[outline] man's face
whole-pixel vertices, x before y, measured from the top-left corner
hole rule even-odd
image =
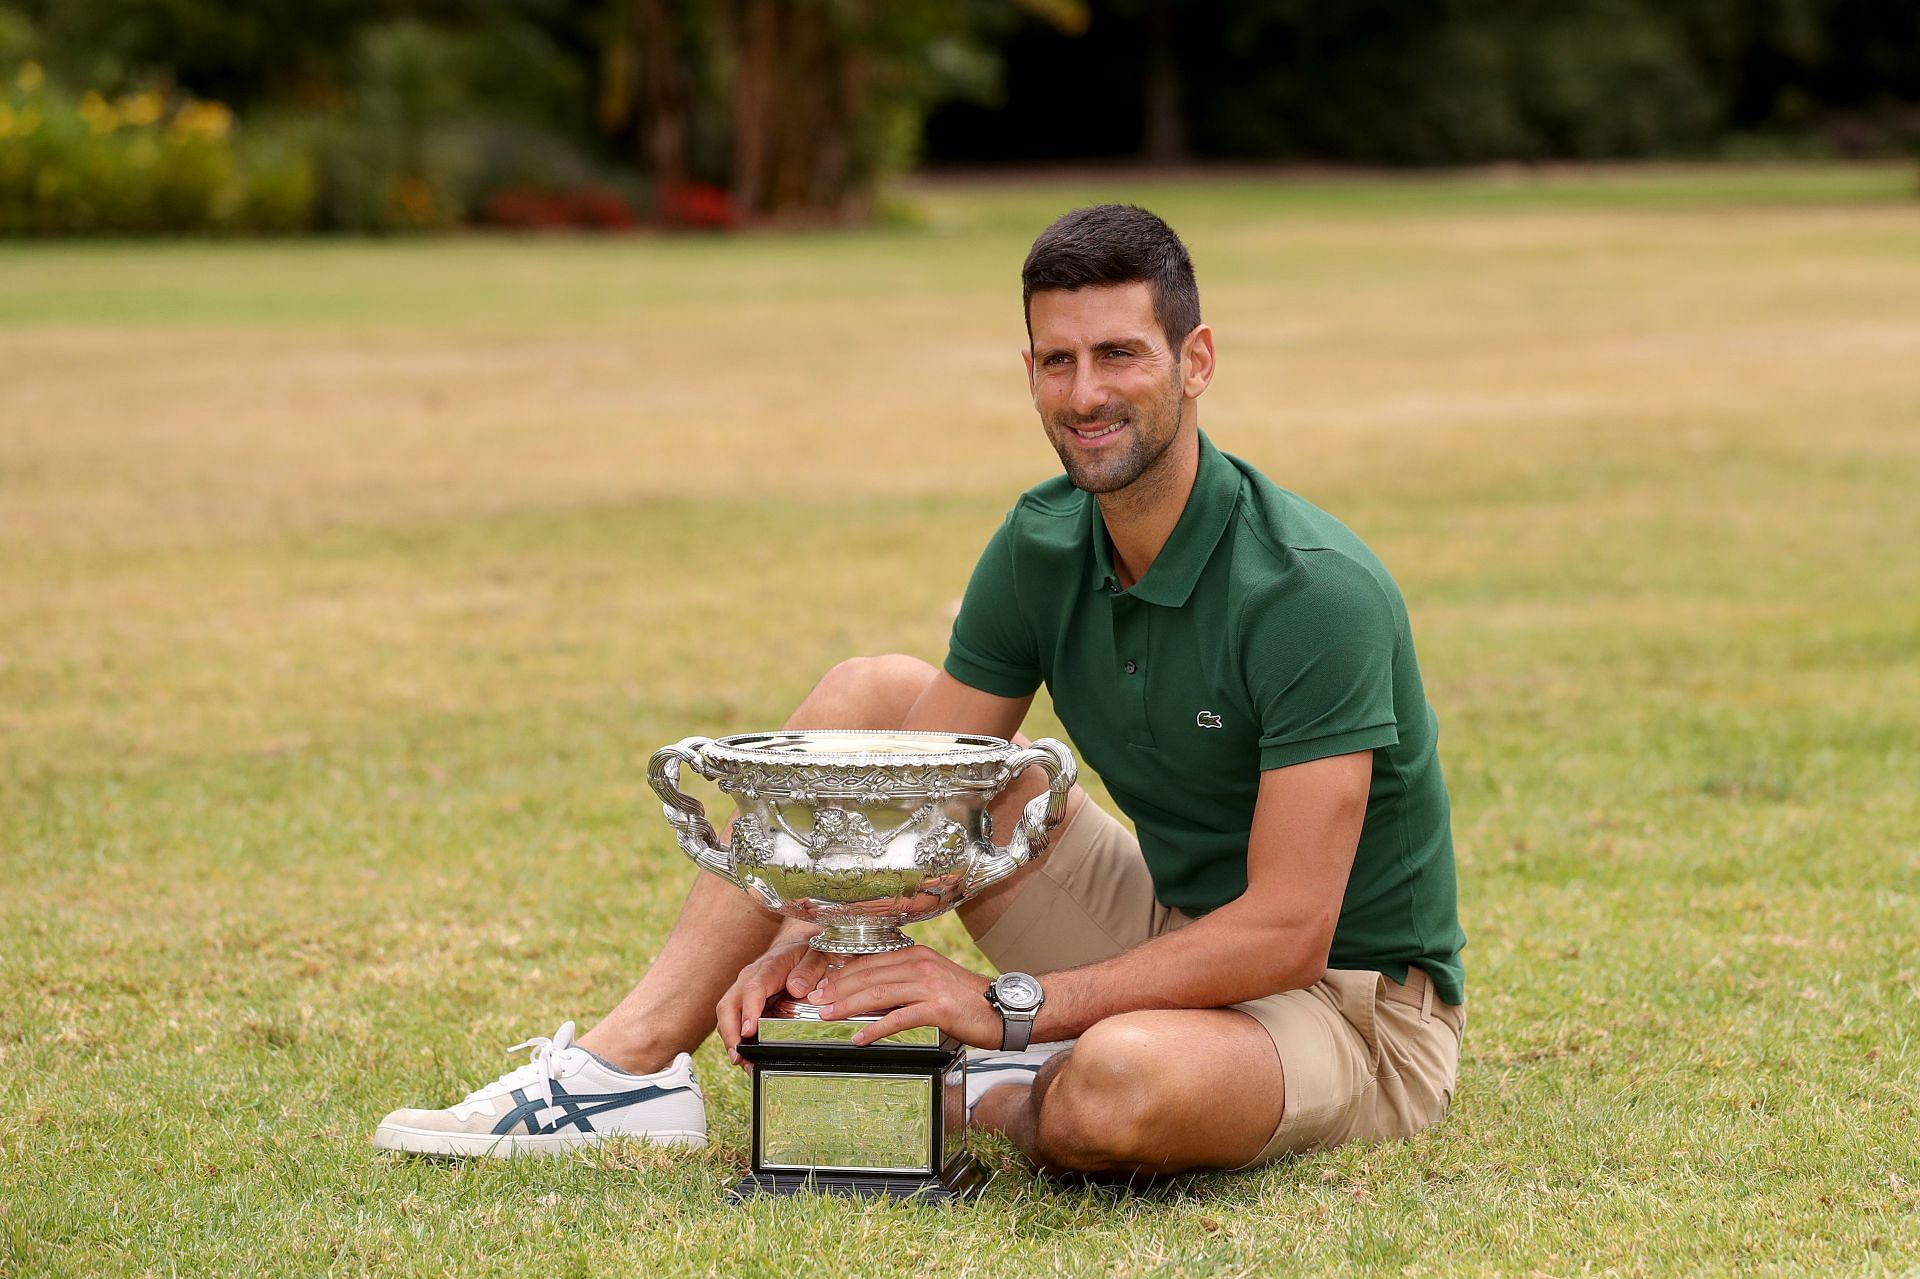
[[[1034,293],[1029,305],[1032,346],[1026,357],[1034,401],[1050,441],[1076,488],[1098,494],[1123,490],[1151,470],[1173,444],[1181,425],[1184,391],[1179,349],[1169,344],[1154,315],[1150,285],[1143,283]]]

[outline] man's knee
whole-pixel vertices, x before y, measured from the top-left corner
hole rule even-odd
[[[1095,1172],[1152,1165],[1161,1125],[1166,1122],[1168,1101],[1167,1053],[1164,1041],[1151,1028],[1151,1016],[1124,1013],[1095,1024],[1082,1034],[1043,1094],[1037,1121],[1037,1136],[1046,1161],[1064,1170]]]
[[[935,668],[921,659],[904,653],[849,658],[835,665],[823,677],[806,700],[814,718],[822,720],[821,727],[875,728],[897,727],[936,674]]]

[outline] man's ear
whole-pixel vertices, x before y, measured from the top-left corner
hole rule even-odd
[[[1211,327],[1203,323],[1195,327],[1187,336],[1182,346],[1183,392],[1187,399],[1196,399],[1206,390],[1212,379],[1216,365],[1216,355]]]
[[[1035,360],[1032,348],[1022,348],[1021,353],[1025,368],[1030,396],[1038,408],[1037,387],[1035,380]]]

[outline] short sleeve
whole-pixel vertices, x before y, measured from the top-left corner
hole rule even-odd
[[[1394,700],[1394,659],[1399,629],[1393,603],[1381,585],[1358,563],[1332,552],[1306,552],[1297,579],[1251,605],[1243,616],[1242,660],[1261,726],[1260,746],[1262,771],[1395,744],[1399,739]]]
[[[964,684],[1001,697],[1023,697],[1035,692],[1043,679],[1032,631],[1019,606],[1014,559],[1014,523],[1017,507],[990,539],[973,572],[952,629],[945,670]]]

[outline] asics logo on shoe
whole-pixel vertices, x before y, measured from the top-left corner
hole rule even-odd
[[[526,1135],[547,1135],[569,1129],[585,1132],[595,1131],[590,1121],[594,1116],[686,1090],[649,1086],[624,1092],[592,1094],[570,1094],[556,1081],[551,1084],[552,1097],[550,1103],[538,1097],[529,1098],[522,1089],[516,1088],[511,1093],[515,1105],[491,1128],[494,1135],[508,1135],[524,1123]]]

